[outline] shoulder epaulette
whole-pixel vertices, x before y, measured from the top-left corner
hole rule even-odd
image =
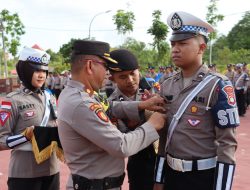
[[[225,75],[215,72],[210,72],[210,74],[218,77],[224,80],[229,80],[228,77],[225,76]]]
[[[10,92],[9,95],[8,93],[6,97],[9,98],[13,97],[12,96],[22,93],[19,91],[12,91],[14,92]]]

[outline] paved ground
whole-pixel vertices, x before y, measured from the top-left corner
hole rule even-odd
[[[241,125],[238,129],[238,139],[239,145],[236,154],[237,161],[237,165],[235,175],[233,186],[232,190],[249,190],[250,188],[249,172],[250,166],[250,110],[248,110],[246,115],[245,117],[241,117]],[[0,189],[3,190],[7,190],[6,182],[7,180],[7,176],[9,157],[10,151],[1,151],[0,154]],[[61,163],[61,190],[65,190],[65,184],[66,184],[69,171],[66,165]],[[127,179],[125,179],[123,190],[128,190],[128,188]]]

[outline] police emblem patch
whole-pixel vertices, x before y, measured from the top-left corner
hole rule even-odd
[[[179,30],[182,26],[182,21],[178,14],[176,13],[172,16],[170,25],[173,30]]]
[[[196,127],[200,122],[200,120],[194,119],[188,119],[188,122],[192,127]]]
[[[222,90],[226,95],[227,96],[228,104],[233,106],[236,105],[236,100],[233,87],[228,85],[227,85],[223,87]]]
[[[41,62],[47,64],[48,64],[49,59],[47,55],[45,53],[41,58]]]
[[[94,111],[98,118],[100,118],[102,121],[107,122],[109,121],[109,119],[105,113],[104,113],[102,105],[101,105],[97,103],[92,103],[94,104],[91,104],[89,108],[90,108],[91,111]]]
[[[0,118],[1,126],[3,126],[6,122],[10,115],[10,112],[4,111],[0,111]]]

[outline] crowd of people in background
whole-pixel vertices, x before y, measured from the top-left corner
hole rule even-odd
[[[65,86],[67,83],[67,82],[71,77],[70,71],[64,71],[60,74],[56,72],[49,72],[46,81],[46,87],[51,90],[52,94],[54,94],[58,100],[58,98],[62,90]]]

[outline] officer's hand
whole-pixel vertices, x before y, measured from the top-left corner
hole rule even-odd
[[[162,184],[155,183],[153,189],[154,190],[163,190],[164,189],[164,185]]]
[[[34,126],[29,126],[31,127],[27,127],[24,132],[24,136],[29,140],[31,140],[31,139],[33,135]]]
[[[165,123],[166,118],[166,114],[163,114],[156,112],[155,113],[154,112],[150,118],[149,118],[148,122],[152,125],[153,125],[156,130],[159,130],[163,128]]]
[[[141,110],[145,110],[146,109],[151,111],[155,111],[162,112],[162,113],[166,112],[165,108],[164,107],[164,99],[158,95],[156,95],[147,100],[143,101],[140,102],[138,107],[140,111]]]

